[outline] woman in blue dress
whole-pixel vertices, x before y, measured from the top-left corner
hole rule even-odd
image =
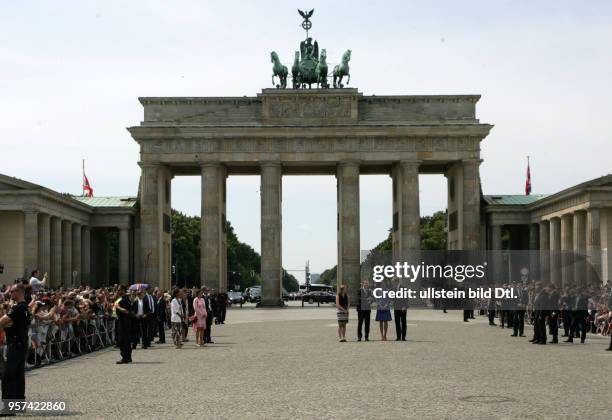
[[[382,341],[387,341],[388,321],[392,320],[390,309],[390,300],[386,295],[385,297],[377,298],[376,300],[377,304],[376,321],[379,321],[380,332]]]

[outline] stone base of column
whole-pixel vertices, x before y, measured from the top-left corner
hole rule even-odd
[[[284,307],[285,305],[284,301],[281,299],[262,299],[257,305],[257,307],[266,308],[277,308]]]

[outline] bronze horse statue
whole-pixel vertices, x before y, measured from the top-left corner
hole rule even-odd
[[[341,64],[336,65],[333,70],[333,88],[340,88],[344,87],[342,80],[344,76],[348,76],[347,85],[349,84],[350,80],[350,71],[349,62],[351,58],[351,50],[347,50],[343,55]]]
[[[299,69],[300,59],[300,53],[299,51],[295,51],[295,55],[294,62],[292,66],[292,74],[293,88],[296,89],[300,87]]]
[[[327,78],[328,74],[328,66],[326,62],[326,49],[322,49],[321,52],[318,64],[317,64],[315,72],[317,80],[317,86],[320,86],[322,88],[328,88],[329,84]]]
[[[278,54],[274,50],[271,53],[271,62],[273,63],[273,67],[272,84],[275,85],[274,77],[279,77],[279,84],[276,84],[276,87],[284,89],[287,85],[288,70],[286,66],[281,64]]]

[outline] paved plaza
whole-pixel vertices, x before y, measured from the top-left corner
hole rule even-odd
[[[27,379],[28,399],[67,399],[71,418],[161,418],[194,416],[201,418],[459,418],[610,418],[609,370],[612,362],[612,353],[603,351],[608,341],[600,337],[588,338],[586,344],[532,345],[524,338],[511,338],[509,330],[489,326],[483,316],[469,323],[462,322],[460,313],[409,309],[408,342],[379,341],[377,325],[373,323],[372,342],[355,342],[355,316],[349,323],[349,343],[337,343],[335,310],[329,306],[267,310],[246,308],[229,310],[228,324],[214,328],[215,345],[198,349],[191,340],[182,350],[175,350],[171,344],[157,345],[151,350],[135,350],[133,365],[114,365],[119,356],[117,350],[108,350],[30,372]],[[394,330],[391,325],[389,337],[394,339]]]

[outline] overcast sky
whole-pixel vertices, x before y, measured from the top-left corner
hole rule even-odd
[[[135,195],[139,178],[138,147],[124,128],[140,123],[143,111],[137,96],[251,96],[270,85],[269,51],[274,50],[288,63],[303,36],[296,8],[315,8],[311,35],[326,49],[330,62],[338,62],[343,50],[352,49],[351,84],[365,94],[482,94],[476,113],[482,122],[496,125],[482,144],[481,176],[485,194],[523,194],[527,154],[532,158],[533,193],[550,193],[611,172],[612,106],[612,1],[389,1],[381,2],[335,1],[195,1],[89,1],[3,2],[0,8],[0,171],[63,192],[81,194],[81,158],[87,159],[87,172],[96,195]],[[334,177],[283,177],[283,263],[286,268],[301,268],[308,258],[315,273],[336,264],[336,194]],[[391,184],[388,176],[361,176],[361,248],[368,249],[386,237],[391,221]],[[228,182],[228,216],[240,238],[259,250],[259,177],[231,177]],[[200,213],[200,178],[176,178],[173,182],[173,207],[190,214]],[[446,208],[445,180],[442,176],[420,176],[422,215]]]

